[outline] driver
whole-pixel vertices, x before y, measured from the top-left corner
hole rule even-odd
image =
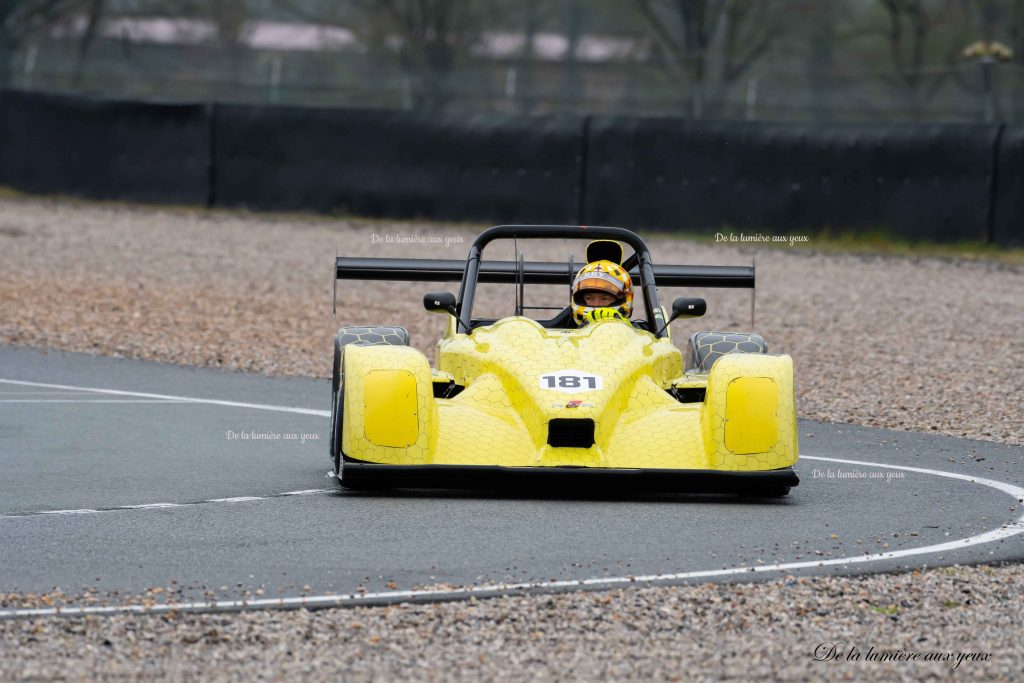
[[[627,321],[632,313],[632,283],[628,272],[618,264],[608,260],[598,260],[588,264],[581,269],[574,279],[571,290],[571,306],[573,318],[580,326],[599,320],[615,319]]]

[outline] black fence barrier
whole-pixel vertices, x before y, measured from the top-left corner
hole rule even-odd
[[[993,201],[994,202],[991,241],[1001,245],[1024,246],[1024,126],[1007,126],[1003,128],[997,152],[997,170]]]
[[[485,115],[431,115],[392,111],[311,109],[275,107],[218,106],[215,115],[215,204],[225,206],[349,213],[373,216],[416,217],[497,222],[577,222],[583,136],[581,119],[563,117],[516,118]]]
[[[80,97],[6,91],[0,93],[0,183],[27,192],[67,194],[106,199],[115,198],[168,203],[206,204],[209,185],[209,118],[207,105],[154,104],[95,100]]]
[[[809,235],[820,230],[881,230],[915,240],[981,240],[1006,245],[1024,243],[1024,126],[940,125],[827,125],[712,122],[614,117],[520,117],[200,104],[188,105],[105,101],[72,96],[0,91],[0,184],[31,192],[176,203],[508,223],[608,224],[636,228]]]
[[[701,228],[722,226],[738,232],[882,229],[908,238],[939,240],[983,240],[987,237],[996,127],[964,125],[817,125],[717,122],[708,123],[673,120],[595,117],[590,124],[585,220],[597,224],[624,224],[655,228]]]

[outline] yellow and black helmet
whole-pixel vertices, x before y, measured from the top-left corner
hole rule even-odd
[[[631,277],[626,270],[619,265],[609,260],[599,260],[588,264],[579,271],[572,284],[572,298],[571,305],[573,317],[577,324],[582,325],[589,321],[588,316],[595,308],[586,306],[583,296],[589,292],[599,292],[609,294],[614,298],[614,303],[607,307],[613,308],[627,319],[631,316],[632,310],[633,294]]]

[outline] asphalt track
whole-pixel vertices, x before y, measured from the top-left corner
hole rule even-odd
[[[175,584],[185,598],[319,604],[453,598],[474,591],[481,594],[693,581],[773,578],[785,574],[870,572],[915,567],[1024,560],[1024,448],[944,437],[800,420],[801,484],[783,501],[753,501],[724,496],[550,494],[467,492],[344,493],[336,488],[327,454],[329,380],[286,379],[77,354],[0,347],[0,592],[96,591],[124,596]]]

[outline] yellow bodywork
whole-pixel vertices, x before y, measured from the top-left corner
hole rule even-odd
[[[407,370],[371,370],[363,380],[364,388],[363,394],[364,414],[363,418],[364,434],[368,442],[383,446],[406,448],[416,443],[419,436],[419,411],[416,378],[414,374]]]
[[[432,371],[424,355],[413,348],[397,346],[345,346],[342,361],[343,393],[342,452],[357,461],[398,465],[497,465],[509,467],[544,467],[643,468],[736,471],[772,470],[791,466],[798,460],[792,360],[789,356],[739,353],[722,356],[707,374],[684,374],[682,355],[668,338],[660,338],[620,321],[599,322],[574,330],[546,329],[526,317],[511,317],[467,334],[456,333],[452,324],[437,346],[438,368]],[[594,421],[594,444],[589,448],[548,445],[548,421],[559,418],[588,418]],[[669,389],[706,389],[703,402],[680,402]],[[465,387],[453,398],[434,398],[433,382]]]

